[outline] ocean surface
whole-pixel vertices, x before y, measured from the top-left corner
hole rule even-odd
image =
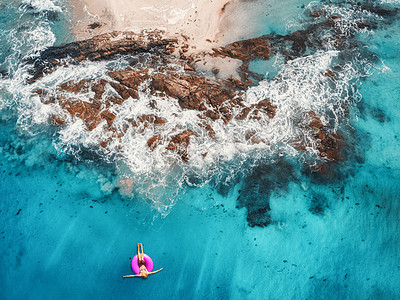
[[[245,1],[230,8],[232,14],[248,19],[249,25],[240,38],[251,38],[267,34],[284,35],[311,25],[316,21],[308,17],[309,12],[323,9],[341,17],[337,25],[357,47],[350,53],[326,46],[287,62],[278,54],[270,60],[251,62],[250,69],[266,76],[248,91],[249,102],[266,98],[285,108],[271,128],[259,128],[271,141],[271,147],[236,145],[232,137],[243,128],[234,125],[217,133],[220,142],[205,141],[193,145],[192,153],[210,151],[207,164],[185,163],[169,166],[162,156],[139,148],[139,141],[125,141],[126,155],[90,151],[94,137],[77,127],[57,128],[48,122],[48,112],[31,94],[39,85],[50,86],[62,78],[78,78],[90,74],[101,74],[110,65],[124,67],[124,58],[75,66],[55,72],[32,87],[27,85],[27,59],[37,56],[44,48],[74,41],[71,19],[72,10],[64,0],[0,0],[0,299],[228,299],[400,299],[400,2],[396,0],[358,1],[327,1],[271,0]],[[296,131],[289,120],[299,108],[308,107],[320,112],[336,131],[341,133],[346,154],[340,162],[329,165],[327,174],[309,171],[316,158],[312,153],[300,153],[287,142]],[[143,243],[145,252],[153,258],[155,269],[165,268],[146,280],[121,277],[132,273],[130,263],[138,242]],[[342,66],[334,86],[319,82],[316,73],[331,67],[340,60]],[[257,216],[249,217],[249,212],[259,203],[268,203],[269,209],[257,226]],[[127,193],[119,182],[134,177],[133,189]],[[355,24],[366,20],[375,26],[355,28]],[[263,221],[268,214],[268,225]]]

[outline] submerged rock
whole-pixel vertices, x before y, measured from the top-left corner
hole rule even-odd
[[[272,219],[270,213],[271,208],[270,206],[269,199],[272,193],[286,193],[289,183],[295,179],[294,167],[288,162],[283,159],[278,159],[274,164],[262,164],[253,169],[251,173],[244,180],[240,195],[237,199],[237,208],[247,208],[247,219],[249,226],[254,227],[254,226],[265,227],[277,221]]]

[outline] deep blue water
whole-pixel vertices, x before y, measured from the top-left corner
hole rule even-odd
[[[378,27],[369,32],[359,32],[356,37],[369,52],[370,71],[350,83],[360,96],[351,105],[347,125],[349,155],[331,178],[321,178],[317,175],[308,176],[298,161],[289,159],[293,176],[282,176],[279,172],[267,171],[264,165],[255,166],[228,187],[221,188],[217,179],[201,187],[184,187],[168,215],[164,218],[150,202],[139,196],[122,196],[116,189],[108,188],[116,174],[115,162],[81,156],[75,157],[57,146],[57,129],[39,122],[35,127],[24,126],[24,111],[30,107],[18,106],[19,96],[10,85],[22,67],[20,63],[26,54],[35,54],[35,48],[74,40],[70,31],[68,7],[60,1],[41,3],[55,3],[60,9],[43,10],[34,6],[39,1],[31,1],[32,9],[18,1],[2,1],[0,5],[0,67],[4,74],[0,89],[0,299],[131,299],[135,297],[152,299],[400,299],[400,32],[400,19],[377,19]],[[274,32],[281,34],[291,30],[284,25],[289,20],[301,27],[303,6],[309,2],[288,1],[286,6],[274,1],[265,1],[272,18],[259,13],[260,27],[250,34],[257,35]],[[270,202],[272,223],[266,227],[250,227],[247,222],[247,208],[238,208],[238,197],[247,193]],[[123,275],[131,274],[130,263],[138,242],[143,242],[145,252],[153,258],[156,269],[163,267],[163,271],[144,280],[136,279],[122,279]],[[275,66],[254,63],[253,68],[270,72],[268,79],[285,66],[278,59]],[[393,1],[381,1],[388,8],[400,8],[400,3]],[[32,31],[45,33],[45,37],[32,35]],[[280,169],[269,161],[268,168]],[[286,180],[285,185],[273,184]]]

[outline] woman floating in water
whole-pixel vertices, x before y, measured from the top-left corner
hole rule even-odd
[[[132,258],[131,266],[133,270],[136,275],[129,275],[123,276],[124,278],[135,277],[141,277],[145,280],[148,276],[148,275],[156,273],[162,270],[163,268],[160,269],[156,271],[152,272],[153,267],[153,263],[150,257],[143,252],[143,247],[142,243],[138,243],[137,245],[138,249],[138,254],[134,256],[133,260]]]

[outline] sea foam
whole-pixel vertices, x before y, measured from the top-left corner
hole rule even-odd
[[[234,118],[226,125],[221,119],[211,123],[216,135],[212,138],[200,124],[202,120],[196,111],[183,109],[179,105],[177,100],[166,96],[152,95],[148,89],[149,79],[142,82],[138,90],[139,100],[128,99],[121,105],[113,105],[110,109],[116,116],[113,124],[114,128],[127,128],[123,136],[116,138],[107,129],[104,122],[89,132],[81,119],[67,114],[57,103],[43,104],[33,91],[43,89],[60,93],[55,87],[64,82],[72,80],[76,82],[83,79],[103,79],[115,81],[107,75],[110,69],[117,70],[130,66],[125,56],[107,61],[95,62],[85,61],[79,64],[62,66],[31,84],[25,84],[28,77],[26,65],[13,63],[14,72],[11,77],[0,80],[1,88],[11,95],[10,99],[3,100],[6,106],[18,111],[18,125],[26,131],[34,134],[43,126],[51,126],[49,121],[53,115],[62,115],[66,121],[53,138],[54,148],[80,159],[80,154],[85,148],[95,152],[105,161],[113,161],[118,171],[118,178],[124,182],[132,182],[130,191],[124,193],[150,199],[163,214],[176,202],[178,195],[183,193],[185,186],[201,186],[213,180],[231,180],[239,174],[247,172],[248,167],[262,160],[272,160],[277,155],[291,157],[303,161],[305,156],[312,160],[319,159],[311,129],[305,129],[305,115],[312,110],[329,129],[331,133],[336,133],[346,120],[346,113],[359,97],[356,86],[358,79],[365,75],[370,66],[368,62],[354,57],[349,61],[341,61],[340,52],[328,48],[281,64],[281,70],[272,79],[266,78],[245,92],[244,103],[250,106],[266,98],[277,107],[276,114],[272,119],[264,116],[257,120],[251,119],[240,121]],[[156,134],[164,137],[176,135],[186,129],[192,129],[196,134],[192,136],[187,150],[190,162],[183,162],[177,153],[166,150],[168,139],[161,140],[161,144],[152,151],[146,142]],[[18,45],[32,45],[23,55],[28,58],[37,55],[39,51],[55,43],[54,36],[47,24],[41,23],[30,29]],[[162,126],[132,126],[129,120],[135,120],[142,114],[155,114],[168,121]],[[349,15],[337,24],[344,33],[356,30],[348,25],[354,15]],[[324,74],[336,65],[340,65],[334,79]],[[133,69],[146,68],[146,55],[142,55],[142,63],[137,64]],[[79,94],[79,101],[90,101],[92,94]],[[170,67],[178,73],[184,73],[183,67],[172,63]],[[111,95],[116,92],[110,85],[106,85],[104,95]],[[99,147],[100,142],[108,137],[112,140],[105,148]],[[304,151],[297,149],[295,144],[301,142],[308,145]],[[9,31],[9,38],[17,39],[14,31]],[[157,68],[149,67],[149,73],[158,72]],[[65,96],[73,98],[77,96],[63,92]],[[344,16],[348,13],[341,10],[337,12]],[[241,111],[232,111],[234,117]],[[115,187],[122,185],[113,180]],[[329,35],[326,39],[328,46],[330,42]],[[252,139],[247,138],[251,133]]]

